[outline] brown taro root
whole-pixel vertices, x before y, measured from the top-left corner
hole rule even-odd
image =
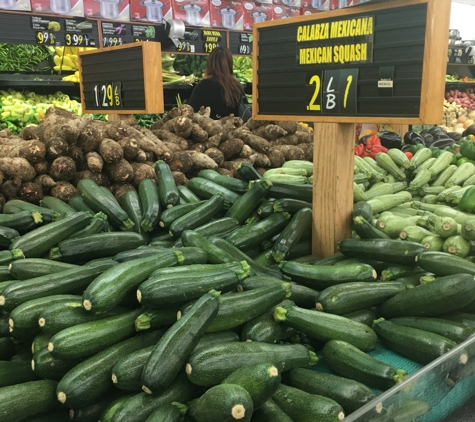
[[[175,152],[178,152],[183,150],[179,145],[169,142],[164,141],[163,143],[168,149],[172,157]]]
[[[243,158],[249,158],[254,152],[251,147],[247,145],[243,145],[243,146],[239,154],[240,157]]]
[[[30,140],[37,139],[37,131],[36,126],[28,126],[24,128],[23,129],[19,135],[22,138],[26,140]]]
[[[3,172],[0,171],[0,186],[2,185],[5,179],[5,177],[3,173]]]
[[[252,156],[254,159],[254,166],[262,168],[267,168],[271,167],[271,162],[267,155],[261,153],[255,152]]]
[[[135,158],[138,153],[139,149],[139,148],[135,139],[133,138],[127,137],[118,141],[119,145],[121,146],[123,150],[124,158],[127,160],[131,160]]]
[[[303,160],[305,156],[304,152],[299,147],[291,145],[277,145],[272,148],[280,151],[284,154],[285,158],[286,161],[293,160]]]
[[[182,115],[182,111],[181,109],[177,107],[173,107],[163,118],[155,122],[150,128],[152,130],[159,129],[168,121],[172,119],[181,115]]]
[[[244,143],[241,139],[237,138],[232,138],[234,139],[227,139],[221,142],[218,148],[223,154],[223,155],[225,159],[226,160],[240,153],[244,145]]]
[[[250,133],[244,133],[239,137],[247,144],[256,151],[259,152],[264,153],[264,154],[268,152],[271,146],[271,143],[265,139],[257,135]]]
[[[270,161],[272,169],[273,168],[281,168],[285,161],[285,155],[280,151],[276,149],[271,149],[267,154],[268,157]]]
[[[193,123],[190,135],[189,136],[193,141],[198,142],[205,142],[208,138],[208,133],[203,129],[196,123]]]
[[[98,151],[103,158],[104,162],[112,164],[112,163],[116,163],[123,159],[123,150],[121,146],[116,141],[106,138],[101,141]]]
[[[188,104],[184,104],[179,107],[179,108],[181,111],[181,115],[190,118],[194,115],[194,111],[193,107]]]
[[[33,182],[25,182],[20,188],[18,192],[19,198],[27,202],[35,204],[39,204],[40,201],[43,197],[43,190],[41,185],[37,183]]]
[[[135,161],[138,162],[143,162],[147,161],[147,156],[146,152],[140,149],[139,150],[136,157],[135,156]]]
[[[196,144],[192,144],[188,149],[188,151],[194,151],[202,153],[204,153],[204,150],[205,152],[207,148],[205,144],[199,143],[194,143]]]
[[[307,143],[311,143],[313,144],[314,139],[313,132],[302,131],[299,131],[295,132],[295,136],[296,136],[298,140],[298,144]]]
[[[191,119],[187,117],[183,116],[179,116],[165,122],[161,128],[161,130],[166,130],[176,134],[184,138],[188,138],[192,130],[193,123]]]
[[[25,158],[31,163],[35,163],[40,161],[44,159],[46,152],[46,148],[44,143],[38,140],[32,140],[22,144],[19,150],[19,156]]]
[[[289,134],[290,134],[294,133],[302,128],[302,127],[298,122],[294,121],[281,121],[283,122],[279,122],[275,123],[277,124],[281,127]]]
[[[3,208],[5,204],[6,201],[4,196],[0,192],[0,213],[4,212],[3,211]]]
[[[255,134],[264,138],[265,139],[270,141],[280,137],[285,136],[288,134],[281,126],[277,125],[270,124],[266,126],[261,126],[254,131]]]
[[[192,169],[193,165],[193,160],[188,151],[178,151],[174,153],[173,152],[171,160],[169,164],[171,170],[180,172],[187,173]]]
[[[49,172],[52,177],[57,181],[69,181],[73,179],[75,175],[76,171],[76,166],[74,161],[70,157],[62,156],[64,157],[59,157],[54,160],[51,165]]]
[[[1,129],[0,132],[0,138],[8,138],[12,133],[10,129],[6,128],[5,129]]]
[[[134,174],[132,182],[134,186],[138,187],[141,181],[145,179],[151,179],[156,181],[156,175],[153,167],[148,164],[142,163],[131,163],[133,170],[133,174]]]
[[[120,204],[122,204],[123,195],[128,191],[135,191],[135,187],[128,183],[116,183],[111,186],[111,191],[116,199],[119,203]]]
[[[201,128],[207,132],[210,137],[219,133],[223,133],[223,126],[219,121],[211,119],[210,117],[206,117],[205,115],[195,114],[193,117],[193,122],[198,124]]]
[[[118,141],[128,136],[128,125],[122,120],[120,121],[112,122],[107,125],[104,132],[105,132],[105,136],[113,140]]]
[[[204,153],[214,160],[218,166],[222,166],[221,165],[224,161],[224,156],[222,152],[219,149],[215,148],[208,148]]]
[[[59,137],[63,139],[68,143],[76,143],[77,140],[82,130],[90,121],[90,119],[78,116],[66,110],[56,107],[51,107],[46,111],[45,116],[37,127],[37,134],[39,139],[44,142],[51,137]]]
[[[48,173],[50,164],[45,160],[43,160],[34,164],[34,168],[37,174],[39,175]]]
[[[87,168],[87,164],[86,159],[82,150],[76,145],[71,145],[69,148],[68,154],[67,155],[75,161],[77,171],[81,171],[86,169]]]
[[[157,129],[159,130],[154,130],[152,133],[157,137],[162,140],[168,143],[172,143],[178,145],[182,150],[186,150],[188,147],[188,143],[185,138],[182,137],[178,135],[167,130],[161,129]]]
[[[129,135],[135,138],[139,147],[144,150],[148,152],[153,152],[157,159],[161,159],[167,162],[170,158],[170,154],[168,150],[161,140],[154,135],[149,129],[141,128],[139,132],[133,128],[129,128]],[[136,133],[136,136],[133,134]]]
[[[193,162],[193,167],[196,169],[214,169],[218,168],[218,166],[214,160],[212,158],[205,154],[200,152],[194,151],[189,151],[190,156]]]
[[[259,120],[255,120],[252,118],[251,118],[243,125],[246,127],[250,130],[256,130],[257,128],[271,124],[275,124],[275,122],[271,121]]]
[[[205,144],[207,148],[217,148],[220,144],[224,136],[224,132],[221,132],[209,137]]]
[[[129,162],[123,159],[117,163],[111,164],[106,165],[106,169],[108,174],[113,182],[122,183],[128,182],[133,179],[134,174],[133,169]]]
[[[102,157],[96,152],[90,152],[86,154],[87,165],[88,169],[92,171],[92,172],[99,173],[101,172],[104,166],[104,161]]]
[[[46,174],[38,175],[35,179],[35,183],[41,185],[44,190],[48,190],[52,187],[56,185],[56,181],[50,176]]]
[[[98,148],[102,138],[101,136],[101,132],[92,125],[90,124],[84,127],[80,133],[77,142],[77,144],[85,154],[92,151],[96,151]]]
[[[75,186],[82,179],[90,179],[94,181],[97,185],[102,186],[106,186],[110,184],[109,178],[106,173],[95,173],[89,170],[82,170],[84,171],[77,172],[74,177],[72,182]]]
[[[69,149],[69,145],[66,141],[61,138],[57,137],[53,137],[48,139],[44,142],[46,149],[46,158],[51,161],[58,157],[63,156],[68,154]]]
[[[222,169],[223,168],[231,172],[234,178],[239,178],[238,174],[237,173],[237,169],[242,162],[246,162],[252,165],[254,164],[254,160],[251,158],[247,159],[241,158],[233,160],[229,161],[225,161],[222,165]]]
[[[298,148],[300,148],[304,153],[304,160],[311,161],[313,162],[313,154],[314,150],[313,143],[309,143],[307,144],[299,144]]]
[[[233,172],[224,168],[219,168],[215,170],[220,174],[229,177],[233,177]]]
[[[262,177],[263,175],[267,170],[264,168],[260,167],[256,167],[256,170]]]
[[[31,181],[36,176],[36,172],[34,168],[25,158],[18,157],[8,158],[10,157],[0,158],[0,171],[5,175],[9,177],[20,177],[21,181],[24,182]]]
[[[188,180],[185,174],[181,172],[176,171],[172,171],[172,174],[174,178],[176,186],[177,185],[181,185],[186,186],[188,182]]]
[[[7,200],[17,197],[17,195],[22,183],[20,177],[13,177],[13,179],[4,181],[0,189],[0,191],[4,196]]]
[[[69,182],[63,181],[59,181],[55,186],[51,188],[50,195],[56,198],[60,199],[65,202],[67,202],[73,197],[78,195],[76,188],[71,184]]]
[[[280,137],[279,137],[273,140],[272,141],[272,145],[298,145],[298,139],[297,135],[293,134],[292,134],[284,136]]]

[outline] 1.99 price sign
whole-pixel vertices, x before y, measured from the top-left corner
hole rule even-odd
[[[357,114],[357,84],[359,72],[358,67],[353,69],[329,70],[314,74],[309,74],[308,83],[310,97],[309,102],[306,107],[308,111],[312,111],[318,114],[326,115],[339,114]]]
[[[93,89],[93,103],[95,108],[106,109],[112,109],[123,108],[121,82],[109,82],[105,83],[98,83],[94,84]]]

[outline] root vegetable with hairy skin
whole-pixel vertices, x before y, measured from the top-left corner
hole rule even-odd
[[[86,154],[86,156],[87,166],[89,170],[96,173],[100,173],[102,170],[104,166],[104,161],[100,154],[96,152],[90,152]]]
[[[186,139],[176,134],[164,129],[153,130],[152,132],[154,135],[163,141],[175,144],[179,146],[181,150],[186,150],[188,147],[188,143]]]
[[[224,156],[222,152],[219,149],[215,148],[208,148],[204,153],[214,160],[218,166],[222,166],[221,165],[224,161]]]
[[[271,124],[275,124],[275,122],[274,121],[256,120],[252,119],[254,118],[250,118],[245,124],[244,126],[248,128],[250,130],[254,130],[262,126],[265,126]]]
[[[31,140],[21,145],[19,152],[19,156],[28,160],[32,164],[40,161],[44,159],[46,152],[46,148],[43,142],[36,140]]]
[[[89,170],[83,170],[85,171],[77,172],[75,175],[73,180],[73,184],[77,186],[77,184],[80,180],[85,179],[90,179],[94,181],[97,185],[102,186],[106,186],[110,184],[110,181],[106,173],[96,173]]]
[[[285,155],[280,151],[276,149],[271,149],[267,154],[268,157],[270,161],[272,169],[273,168],[280,168],[285,162]]]
[[[0,189],[0,191],[4,196],[7,200],[17,197],[18,192],[21,186],[22,182],[20,177],[13,177],[12,179],[4,181]]]
[[[134,176],[133,177],[132,184],[138,188],[142,180],[147,179],[151,179],[156,181],[156,175],[153,166],[145,163],[130,163],[132,167]]]
[[[177,107],[173,107],[164,117],[153,124],[150,129],[152,130],[159,129],[168,121],[173,119],[174,118],[182,115],[182,111],[181,109]]]
[[[0,171],[0,186],[3,184],[5,177],[3,173],[3,172]]]
[[[65,140],[68,143],[75,144],[82,130],[91,120],[90,118],[80,117],[73,113],[58,107],[51,107],[46,111],[45,116],[37,127],[37,135],[40,140],[44,142],[51,137],[59,137]]]
[[[174,180],[176,185],[181,185],[186,186],[188,182],[188,179],[184,173],[176,171],[172,171],[172,176],[173,174]]]
[[[67,155],[75,161],[77,171],[81,171],[86,169],[87,168],[87,164],[86,159],[82,150],[76,145],[71,145],[70,147]]]
[[[22,138],[26,140],[29,140],[38,139],[37,132],[37,127],[35,126],[28,126],[24,128],[23,128],[19,135]],[[2,137],[2,136],[0,132],[0,137]]]
[[[183,150],[179,145],[169,142],[164,141],[163,143],[165,144],[169,151],[172,157],[175,152],[183,151]]]
[[[188,151],[194,151],[202,153],[207,149],[205,145],[201,143],[196,143],[192,145],[188,148]]]
[[[47,174],[49,170],[49,163],[45,160],[44,160],[37,163],[35,163],[33,167],[38,175],[43,174]]]
[[[205,142],[208,138],[208,133],[203,129],[196,123],[193,123],[190,135],[189,135],[192,140],[196,142]]]
[[[63,156],[68,154],[69,149],[69,145],[66,141],[61,138],[57,137],[52,137],[44,142],[46,149],[46,160],[53,160],[58,157]]]
[[[173,153],[169,164],[171,171],[177,171],[187,173],[193,168],[193,160],[188,151],[178,151]]]
[[[147,161],[147,155],[144,150],[139,149],[137,156],[135,158],[136,162],[143,162]]]
[[[77,140],[77,146],[80,147],[84,154],[97,150],[101,142],[102,137],[100,131],[90,124],[84,127],[80,133]]]
[[[258,152],[260,152],[266,154],[269,150],[271,147],[271,143],[265,139],[257,135],[250,133],[244,133],[239,137],[247,144],[253,149]]]
[[[254,161],[251,155],[251,158],[241,158],[229,161],[225,161],[222,165],[222,169],[223,168],[231,172],[234,178],[239,178],[238,173],[237,175],[237,170],[239,166],[242,162],[246,162],[252,165],[254,165]]]
[[[4,196],[0,192],[0,213],[3,212],[3,208],[5,204],[6,201]]]
[[[39,205],[38,204],[43,197],[43,190],[41,185],[37,183],[33,182],[25,182],[20,188],[18,192],[19,198],[27,202]]]
[[[118,183],[123,183],[131,181],[133,179],[134,173],[133,169],[130,163],[127,160],[123,159],[116,163],[106,165],[106,170],[112,181]]]
[[[285,158],[286,161],[293,160],[303,160],[305,159],[305,155],[303,151],[299,147],[290,145],[277,145],[272,148],[280,151],[284,154]]]
[[[195,151],[189,151],[190,156],[193,162],[193,167],[196,169],[214,169],[218,168],[218,166],[214,160],[206,154]]]
[[[284,121],[280,122],[276,122],[276,124],[280,126],[282,128],[289,134],[295,133],[296,131],[301,130],[302,126],[298,122],[294,121]]]
[[[70,157],[62,156],[64,157],[59,157],[55,159],[52,163],[50,167],[49,174],[57,181],[69,181],[73,179],[76,173],[76,166],[74,161]]]
[[[106,138],[101,141],[98,151],[102,157],[105,162],[111,164],[116,163],[123,159],[123,150],[121,146],[116,141]]]
[[[302,131],[296,131],[295,134],[298,140],[298,144],[307,143],[312,143],[313,145],[314,137],[312,132]]]
[[[47,190],[56,185],[56,181],[50,176],[46,174],[38,175],[35,179],[35,183],[36,183],[42,186],[43,190]]]
[[[298,148],[302,150],[304,154],[304,160],[310,161],[313,162],[313,159],[314,147],[313,143],[304,144],[300,144],[299,143]]]
[[[121,121],[113,122],[108,124],[105,128],[104,133],[105,133],[105,137],[107,137],[115,141],[119,141],[124,138],[129,136],[128,135],[128,126],[126,122],[122,120]]]
[[[243,146],[239,154],[240,157],[243,158],[249,158],[254,152],[252,148],[248,145],[243,145]]]
[[[204,115],[196,114],[193,117],[193,122],[198,124],[201,128],[207,132],[210,137],[219,133],[224,133],[223,126],[219,121],[211,119],[211,118]]]
[[[233,178],[233,172],[224,168],[218,168],[216,171],[220,174],[229,177]]]
[[[12,177],[16,176],[20,178],[22,182],[32,181],[36,175],[36,172],[34,168],[25,158],[18,157],[8,158],[10,157],[0,158],[0,170],[5,176]]]
[[[271,141],[280,137],[285,136],[288,134],[281,126],[272,124],[265,126],[261,126],[254,131],[255,134],[269,141]]]
[[[55,186],[51,188],[50,195],[56,198],[60,199],[65,202],[67,202],[73,197],[78,195],[76,188],[71,183],[64,181],[59,181]]]
[[[240,153],[244,145],[244,141],[238,138],[234,138],[232,139],[227,139],[221,142],[221,143],[218,148],[223,154],[223,155],[226,161],[227,160],[236,155]]]
[[[264,168],[268,168],[271,166],[271,162],[267,155],[260,153],[256,152],[251,156],[254,160],[254,166]]]
[[[122,184],[124,183],[116,183],[112,185],[110,189],[112,193],[116,199],[119,203],[120,204],[122,204],[123,195],[128,191],[134,191],[136,190],[133,185],[132,185],[128,183]]]
[[[121,146],[123,150],[124,158],[127,160],[133,160],[139,152],[139,148],[135,139],[133,138],[127,137],[118,141],[119,145]]]
[[[279,137],[273,140],[272,141],[272,145],[293,145],[295,146],[299,144],[297,135],[293,134],[292,134],[284,136],[280,137]]]
[[[179,108],[181,112],[181,115],[185,117],[191,118],[194,114],[195,113],[193,107],[188,104],[184,104],[179,107]]]
[[[224,132],[221,132],[209,137],[208,139],[204,144],[206,145],[207,149],[210,148],[217,148],[220,144],[224,136]]]

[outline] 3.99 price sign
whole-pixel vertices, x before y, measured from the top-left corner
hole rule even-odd
[[[121,82],[107,82],[103,83],[98,83],[94,84],[93,89],[93,103],[94,107],[102,109],[114,109],[123,108]]]

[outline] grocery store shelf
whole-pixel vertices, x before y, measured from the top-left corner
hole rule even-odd
[[[461,63],[447,63],[448,66],[465,66],[474,67],[475,65],[475,64]]]
[[[446,87],[449,88],[465,88],[470,87],[475,88],[475,82],[456,82],[446,81]]]

